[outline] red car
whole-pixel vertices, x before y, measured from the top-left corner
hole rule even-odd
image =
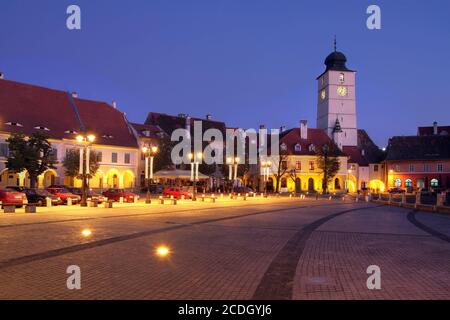
[[[185,199],[189,199],[192,198],[192,193],[177,187],[171,187],[169,188],[165,188],[163,191],[163,195],[166,196],[172,196],[177,199],[183,198],[182,197],[183,195]]]
[[[138,195],[131,192],[128,192],[123,189],[108,189],[108,190],[102,193],[102,195],[108,198],[108,200],[116,201],[120,201],[121,196],[122,197],[124,202],[134,202],[135,197],[139,197]]]
[[[2,206],[6,204],[14,205],[19,208],[23,206],[27,201],[27,197],[26,197],[25,193],[21,192],[11,189],[5,188],[7,189],[0,189],[0,201],[2,202]]]
[[[45,189],[57,197],[59,197],[64,204],[67,204],[68,198],[72,199],[72,204],[76,204],[80,202],[81,198],[81,197],[72,193],[67,189],[62,187],[48,187],[50,188]]]

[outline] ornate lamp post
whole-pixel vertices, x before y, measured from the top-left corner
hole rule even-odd
[[[238,167],[240,160],[240,158],[238,157],[233,157],[235,158],[229,157],[227,159],[227,163],[229,167],[229,178],[230,184],[232,180],[232,189],[237,180],[237,175]],[[234,167],[234,172],[233,170]]]
[[[90,174],[90,147],[96,139],[95,135],[91,134],[86,135],[78,135],[76,138],[77,142],[81,145],[80,151],[79,166],[79,173],[82,177],[82,193],[80,206],[87,206],[87,195],[88,177]]]
[[[347,177],[346,186],[347,194],[349,191],[349,183],[350,175],[352,172],[351,168],[350,170],[349,168],[347,172]]]
[[[203,153],[199,152],[195,155],[191,153],[188,156],[191,162],[191,181],[193,181],[193,190],[192,201],[196,201],[197,186],[197,182],[199,179],[199,165],[203,158]]]
[[[150,186],[153,181],[153,169],[154,157],[157,153],[158,151],[158,147],[156,146],[143,146],[142,149],[145,159],[145,179],[147,187],[146,199],[146,203],[149,204],[151,203],[150,188]]]

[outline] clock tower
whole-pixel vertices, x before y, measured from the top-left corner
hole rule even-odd
[[[347,60],[344,54],[336,50],[336,41],[335,43],[335,50],[325,59],[326,70],[317,78],[318,84],[317,128],[325,130],[330,138],[333,139],[340,149],[344,146],[357,146],[357,129],[356,110],[355,87],[355,76],[356,72],[351,70],[346,67]]]

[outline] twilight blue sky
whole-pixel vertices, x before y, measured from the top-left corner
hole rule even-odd
[[[308,119],[311,126],[315,126],[317,96],[315,78],[324,70],[323,59],[331,52],[334,33],[338,38],[338,49],[347,55],[349,68],[357,70],[357,93],[358,127],[366,129],[380,147],[384,147],[389,136],[415,134],[417,125],[429,125],[436,120],[440,123],[450,124],[450,2],[445,0],[391,1],[370,0],[321,1],[283,0],[104,0],[38,0],[0,0],[0,68],[8,79],[78,92],[81,97],[110,102],[115,99],[131,121],[143,122],[149,110],[172,114],[185,113],[202,117],[209,113],[231,126],[256,127],[262,123],[269,127],[297,126],[300,119]],[[69,31],[66,27],[66,9],[69,4],[78,4],[82,10],[82,31]],[[382,10],[382,30],[372,32],[366,28],[366,8],[371,4],[378,4]]]

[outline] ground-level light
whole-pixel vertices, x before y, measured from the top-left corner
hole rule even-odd
[[[156,247],[156,255],[160,257],[167,257],[171,252],[170,248],[164,245],[163,245]]]

